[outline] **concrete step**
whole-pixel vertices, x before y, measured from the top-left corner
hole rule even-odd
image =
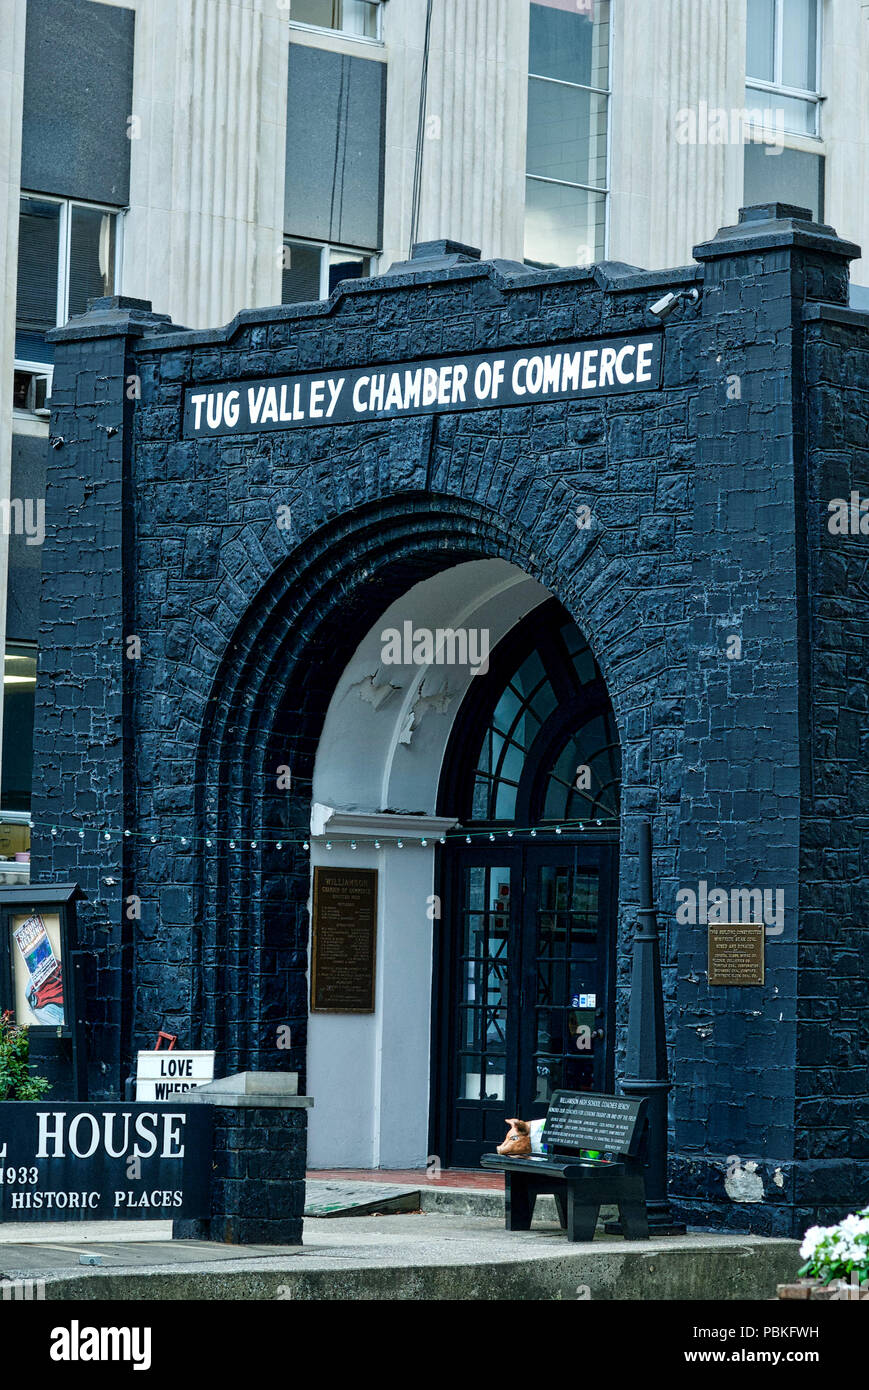
[[[423,1179],[419,1186],[348,1180],[319,1180],[307,1179],[305,1217],[329,1218],[416,1211],[447,1215],[504,1219],[504,1194],[502,1190],[449,1185],[445,1182]],[[535,1221],[558,1222],[554,1199],[550,1196],[541,1196],[535,1207]],[[599,1224],[617,1216],[615,1207],[603,1207]]]

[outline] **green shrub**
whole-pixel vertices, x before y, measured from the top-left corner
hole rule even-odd
[[[50,1088],[50,1082],[45,1078],[32,1076],[29,1061],[29,1034],[28,1027],[15,1025],[11,1012],[7,1011],[0,1015],[0,1101],[7,1100],[32,1101],[40,1099]]]

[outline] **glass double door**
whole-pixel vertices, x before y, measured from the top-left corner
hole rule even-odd
[[[540,846],[454,850],[446,867],[446,894],[441,977],[439,1107],[434,1138],[444,1166],[472,1167],[505,1136],[507,1117],[542,1118],[554,1089],[608,1090],[612,1071],[611,957],[614,940],[614,846],[559,843]]]

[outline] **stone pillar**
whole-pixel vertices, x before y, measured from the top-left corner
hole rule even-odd
[[[33,769],[32,882],[77,882],[87,896],[79,911],[79,939],[86,980],[88,1031],[89,1096],[106,1100],[122,1093],[121,1060],[130,1042],[133,981],[132,941],[142,915],[136,911],[129,839],[121,838],[136,801],[136,772],[129,743],[129,709],[138,668],[148,652],[137,652],[130,539],[132,414],[138,383],[132,345],[145,334],[171,326],[145,302],[115,297],[93,301],[89,312],[51,335],[56,351],[46,483],[46,541],[43,551]],[[184,985],[188,978],[182,965],[171,968]]]
[[[801,929],[800,872],[801,811],[809,728],[803,336],[803,311],[808,300],[848,303],[848,261],[858,250],[799,208],[774,204],[742,210],[737,226],[725,227],[693,253],[705,268],[696,346],[700,367],[696,414],[691,606],[689,610],[684,756],[678,885],[702,898],[701,884],[727,892],[729,920],[757,920],[759,900],[743,897],[734,904],[733,891],[769,893],[764,986],[710,988],[707,979],[707,925],[702,920],[675,926],[678,958],[675,1112],[676,1193],[687,1199],[680,1212],[690,1222],[722,1219],[709,1202],[731,1196],[730,1224],[743,1229],[750,1225],[743,1202],[750,1201],[751,1230],[787,1236],[800,1233],[794,1205],[801,1156],[794,1136],[800,1044],[798,950]]]
[[[208,1084],[185,1095],[185,1102],[212,1105],[214,1118],[214,1138],[211,1218],[207,1221],[174,1222],[173,1234],[178,1238],[203,1239],[236,1244],[298,1245],[302,1243],[307,1142],[307,1109],[313,1105],[312,1097],[297,1095],[298,1073],[245,1072]]]

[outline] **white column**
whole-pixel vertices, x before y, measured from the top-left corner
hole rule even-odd
[[[859,284],[869,284],[869,113],[869,0],[829,0],[824,8],[822,90],[827,98],[821,109],[821,128],[826,159],[825,222],[832,224],[840,235],[862,245],[868,254],[851,264],[851,278]]]
[[[678,112],[687,108],[741,110],[744,105],[745,40],[745,0],[632,0],[613,4],[611,139],[610,257],[649,269],[691,263],[691,246],[736,220],[742,189],[743,147],[740,142],[718,144],[680,143],[676,138]]]
[[[424,1168],[428,1155],[433,935],[441,920],[429,912],[433,890],[435,839],[456,824],[453,818],[342,811],[314,803],[312,808],[311,867],[348,867],[378,870],[375,1005],[372,1014],[310,1013],[307,1034],[307,1087],[317,1102],[309,1120],[309,1166],[313,1168]],[[403,848],[399,849],[395,837],[403,836]],[[381,836],[380,849],[371,842]]]
[[[18,242],[26,0],[3,0],[3,21],[0,25],[0,271],[3,291],[0,300],[6,308],[0,320],[0,499],[9,499],[11,483],[12,401]],[[5,530],[0,532],[0,677],[4,670],[9,538]],[[2,746],[2,700],[0,700],[0,750]]]
[[[288,10],[273,0],[139,0],[136,18],[130,209],[126,217],[123,280],[124,293],[152,300],[155,310],[170,313],[177,322],[196,328],[227,322],[241,309],[280,302],[287,92]]]
[[[448,237],[481,247],[483,257],[522,258],[523,232],[529,0],[437,0],[433,7],[422,162],[421,201],[417,241]],[[383,266],[408,255],[426,8],[425,0],[405,0],[387,5],[384,26],[388,63]]]

